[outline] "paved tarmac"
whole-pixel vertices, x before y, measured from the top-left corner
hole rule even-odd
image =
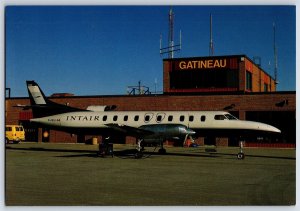
[[[246,158],[243,160],[237,160],[236,155],[238,148],[227,147],[219,148],[214,152],[203,147],[194,148],[168,147],[166,155],[152,154],[145,154],[145,159],[134,159],[132,152],[135,146],[129,145],[114,145],[116,156],[104,158],[96,157],[97,145],[71,144],[29,143],[14,144],[6,145],[5,174],[5,199],[6,205],[150,205],[294,205],[296,201],[296,149],[267,149],[245,148]],[[155,148],[150,148],[151,152]]]

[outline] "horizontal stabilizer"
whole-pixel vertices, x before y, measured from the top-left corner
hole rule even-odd
[[[27,110],[32,108],[32,106],[30,105],[26,105],[16,104],[18,105],[14,105],[13,107],[22,108],[23,110]]]

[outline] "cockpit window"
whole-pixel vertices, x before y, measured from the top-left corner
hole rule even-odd
[[[230,114],[225,114],[223,115],[215,115],[214,119],[217,120],[237,120],[237,118]]]
[[[236,120],[238,119],[234,116],[230,114],[225,114],[226,118],[229,120]]]
[[[215,115],[214,119],[217,120],[225,120],[227,118],[223,115]]]

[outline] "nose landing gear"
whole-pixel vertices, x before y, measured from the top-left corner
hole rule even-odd
[[[137,144],[137,151],[134,156],[136,159],[139,159],[143,157],[143,152],[144,148],[143,139],[138,139]]]
[[[244,142],[243,141],[239,141],[240,151],[237,155],[237,157],[240,161],[241,160],[245,158],[245,153],[244,155],[243,150]]]

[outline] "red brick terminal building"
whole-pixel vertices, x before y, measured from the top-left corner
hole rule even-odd
[[[94,96],[73,96],[67,95],[51,97],[49,99],[62,104],[68,104],[73,107],[83,108],[84,109],[91,105],[116,105],[118,111],[130,111],[134,110],[138,111],[149,110],[155,111],[180,110],[184,111],[189,110],[193,111],[200,110],[226,110],[240,119],[258,121],[270,124],[278,128],[282,131],[282,137],[278,140],[259,140],[265,143],[296,143],[296,91],[284,92],[276,92],[276,85],[275,80],[257,65],[244,55],[238,55],[236,56],[180,58],[176,59],[166,59],[163,61],[164,89],[164,94],[136,95]],[[78,143],[85,142],[91,136],[79,136],[52,130],[45,128],[33,128],[29,122],[29,120],[32,116],[31,110],[24,110],[12,106],[19,104],[26,105],[30,103],[28,98],[7,98],[5,114],[6,124],[22,124],[26,130],[26,141]],[[200,144],[237,145],[238,143],[229,139],[229,137],[201,137],[196,140]],[[116,137],[116,141],[120,143],[134,143],[135,139],[131,137]],[[45,130],[49,134],[47,137],[43,136]]]
[[[232,56],[201,57],[168,59],[164,59],[163,63],[164,89],[164,93],[188,93],[195,92],[199,93],[208,92],[272,92],[276,91],[276,82],[272,77],[245,55],[236,55]]]
[[[220,110],[227,110],[239,118],[244,119],[265,122],[277,127],[282,130],[283,138],[280,142],[295,143],[296,139],[296,92],[276,92],[274,93],[259,93],[237,94],[221,94],[181,95],[137,95],[133,96],[129,95],[119,96],[79,96],[56,98],[49,98],[53,101],[64,104],[68,103],[70,106],[82,108],[86,108],[90,105],[118,105],[117,110],[123,111],[128,110],[135,110],[139,111],[146,110]],[[67,142],[74,143],[83,141],[92,137],[82,137],[72,136],[66,133],[50,130],[50,134],[48,138],[42,136],[44,128],[31,128],[29,121],[32,115],[30,111],[23,111],[20,109],[12,106],[19,104],[29,104],[29,98],[11,98],[6,100],[6,124],[23,124],[27,131],[27,141]],[[135,141],[130,137],[124,137],[119,140],[120,143],[131,143]],[[225,137],[216,137],[217,141],[225,140],[225,145],[228,143]],[[204,137],[198,142],[207,144],[206,139],[208,137]]]

